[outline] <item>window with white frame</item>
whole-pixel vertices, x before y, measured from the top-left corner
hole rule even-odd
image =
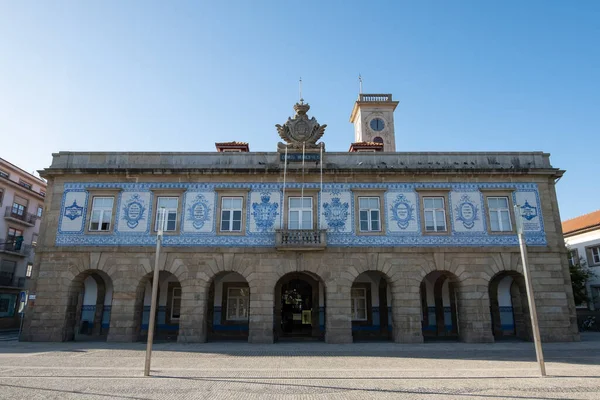
[[[574,250],[569,250],[569,265],[571,266],[578,265],[580,261],[579,260],[579,254],[577,249],[572,249]]]
[[[181,302],[181,287],[174,287],[172,288],[171,297],[171,302],[170,319],[173,320],[178,319],[180,318]]]
[[[380,210],[380,201],[379,197],[359,197],[359,224],[361,232],[377,232],[381,231]]]
[[[511,219],[510,218],[509,201],[508,197],[488,197],[487,200],[488,204],[488,208],[490,220],[490,230],[493,232],[508,232],[512,231]]]
[[[363,321],[367,320],[367,292],[366,288],[351,288],[351,310],[352,320]]]
[[[14,215],[22,216],[25,214],[26,206],[17,202],[14,202],[12,206],[11,213]]]
[[[38,214],[36,214],[38,218],[41,218],[43,214],[43,206],[38,206],[37,213]]]
[[[27,265],[26,274],[25,276],[28,278],[31,278],[32,274],[33,265],[32,263],[28,263]]]
[[[163,214],[166,219],[163,226],[165,231],[170,232],[175,231],[177,226],[178,197],[158,197],[157,202],[157,207],[155,227],[155,231],[159,230],[160,223],[162,223],[163,219]]]
[[[227,304],[226,317],[227,320],[247,320],[248,318],[249,288],[234,287],[230,287],[227,291],[227,299],[226,306]]]
[[[221,231],[232,232],[240,232],[242,223],[242,215],[243,197],[223,197],[221,205]]]
[[[288,224],[288,229],[303,229],[308,230],[313,229],[313,218],[312,197],[289,197]]]
[[[592,265],[600,264],[600,246],[595,246],[597,247],[593,247],[589,248],[591,256],[591,263],[588,263]]]
[[[424,197],[423,200],[424,208],[425,230],[427,232],[444,232],[447,230],[446,225],[446,220],[445,201],[444,197]]]
[[[93,199],[91,215],[89,229],[89,231],[109,231],[111,227],[113,206],[114,201],[114,197],[94,197]]]

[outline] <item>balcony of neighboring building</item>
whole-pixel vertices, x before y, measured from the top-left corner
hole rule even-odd
[[[36,221],[38,217],[36,214],[28,213],[25,208],[19,207],[15,207],[14,205],[5,207],[4,218],[8,221],[14,222],[26,226],[31,227],[35,226]]]
[[[279,250],[307,250],[305,251],[314,250],[324,250],[327,246],[327,239],[326,230],[322,229],[300,230],[302,229],[278,229],[276,232],[276,248]]]
[[[22,237],[18,238],[12,237],[8,237],[5,239],[0,239],[0,253],[5,253],[23,257],[30,255],[32,246],[23,244],[23,240]]]

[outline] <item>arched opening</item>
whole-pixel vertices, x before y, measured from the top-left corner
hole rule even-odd
[[[215,276],[212,281],[208,292],[207,311],[207,341],[232,340],[247,340],[249,333],[249,317],[250,291],[248,283],[244,277],[240,274],[235,272],[223,272]]]
[[[307,272],[301,273],[289,273],[280,278],[275,287],[274,328],[275,340],[323,340],[325,333],[325,286],[319,277]]]
[[[494,276],[490,282],[489,287],[490,306],[492,325],[492,329],[495,340],[511,339],[532,340],[531,322],[530,318],[524,277],[520,273],[512,271],[505,271]]]
[[[387,340],[392,340],[392,304],[391,287],[383,273],[376,271],[368,271],[360,274],[353,283],[351,289],[351,301],[352,333],[354,341]]]
[[[424,340],[433,340],[440,339],[457,340],[459,334],[458,323],[457,300],[457,289],[458,281],[455,275],[446,271],[433,271],[424,278],[420,286],[420,291],[422,310],[422,331]]]
[[[176,276],[169,272],[165,271],[160,271],[155,322],[154,341],[176,341],[178,336],[181,307],[182,290],[181,285]],[[153,273],[148,273],[140,282],[137,289],[136,304],[137,310],[136,325],[138,328],[138,340],[147,342],[151,307]]]
[[[66,315],[65,328],[63,335],[63,340],[68,341],[89,341],[106,340],[109,328],[113,286],[110,277],[102,271],[96,270],[88,270],[81,273],[74,279],[69,288],[69,296]]]

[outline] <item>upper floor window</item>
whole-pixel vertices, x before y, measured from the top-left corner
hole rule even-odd
[[[38,218],[41,218],[43,213],[43,206],[38,206],[37,213],[38,214],[36,214]]]
[[[569,251],[569,265],[572,266],[578,265],[580,263],[578,251],[577,249],[574,249]]]
[[[10,174],[4,171],[5,170],[0,170],[0,177],[8,179],[10,175],[8,175]]]
[[[32,275],[33,265],[32,263],[28,263],[27,266],[26,272],[25,276],[28,278],[31,278]]]
[[[19,237],[23,238],[23,231],[18,229],[12,228],[8,228],[6,241],[9,242],[14,242]]]
[[[45,191],[41,190],[40,191],[40,195],[44,197],[45,197],[46,193]]]
[[[19,179],[19,185],[20,185],[30,190],[32,189],[32,184],[29,183],[21,179]]]
[[[593,246],[595,247],[590,247],[586,250],[588,250],[588,265],[593,266],[591,265],[596,265],[600,264],[600,246]]]
[[[490,220],[490,230],[493,232],[508,232],[512,231],[512,228],[510,216],[509,201],[508,197],[487,197],[488,204],[488,208]]]
[[[179,197],[158,197],[157,204],[157,210],[155,224],[155,231],[159,230],[159,225],[163,220],[163,215],[166,220],[164,223],[163,228],[165,232],[172,232],[176,231],[177,227],[177,218]]]
[[[381,230],[380,211],[380,201],[379,197],[359,197],[359,224],[361,232],[378,232]]]
[[[290,197],[289,200],[288,229],[303,229],[308,230],[313,229],[313,197]]]
[[[111,227],[113,205],[114,201],[114,197],[94,197],[93,200],[89,229],[89,231],[109,231]]]
[[[222,197],[221,210],[221,231],[230,232],[240,232],[242,229],[242,217],[243,197]]]
[[[424,208],[425,230],[427,232],[445,232],[447,229],[446,222],[445,201],[445,197],[424,197],[423,200]]]
[[[13,215],[23,216],[25,214],[26,206],[22,204],[15,202],[14,202],[12,207],[11,212]]]
[[[367,292],[366,288],[360,288],[353,287],[351,290],[351,310],[352,320],[363,321],[367,321]]]

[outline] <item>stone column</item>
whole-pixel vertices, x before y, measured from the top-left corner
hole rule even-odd
[[[492,331],[490,309],[490,305],[488,293],[488,288],[486,282],[476,283],[464,282],[457,286],[458,307],[459,337],[461,341],[469,343],[483,343],[494,342]]]
[[[132,342],[137,341],[141,324],[144,290],[144,285],[141,285],[141,294],[139,289],[136,291],[128,291],[123,288],[114,287],[111,311],[110,326],[107,341],[112,342]]]
[[[393,283],[392,292],[393,335],[395,343],[423,343],[422,326],[422,315],[420,289],[420,285],[408,285],[400,281]]]
[[[339,282],[331,281],[326,284],[326,296],[325,301],[326,303],[325,342],[335,344],[352,343],[353,339],[352,337],[351,306],[350,294],[351,282]]]
[[[248,343],[273,343],[274,339],[273,333],[274,327],[274,285],[267,281],[262,281],[260,286],[250,284],[249,330]]]
[[[186,285],[182,284],[182,291],[181,308],[179,324],[178,342],[185,343],[203,343],[207,341],[206,321],[207,311],[207,294],[208,290],[200,286],[192,285]]]

